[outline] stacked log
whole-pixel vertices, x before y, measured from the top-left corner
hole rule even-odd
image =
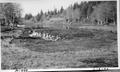
[[[59,35],[55,36],[48,33],[43,32],[45,33],[37,32],[34,31],[30,34],[28,35],[31,37],[40,37],[46,40],[56,41],[60,39],[62,37],[57,36]]]

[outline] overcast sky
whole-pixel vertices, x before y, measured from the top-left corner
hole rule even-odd
[[[3,0],[1,1],[8,2],[15,2],[20,3],[21,6],[23,10],[23,17],[24,15],[24,14],[29,13],[33,13],[31,14],[35,15],[42,10],[44,11],[42,12],[45,12],[49,10],[54,10],[56,7],[56,9],[60,9],[62,5],[64,9],[65,8],[66,8],[70,5],[76,2],[80,3],[82,1],[80,0]]]

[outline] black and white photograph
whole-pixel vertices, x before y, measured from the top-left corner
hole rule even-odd
[[[45,71],[46,70],[54,69],[63,70],[68,69],[68,70],[72,69],[77,70],[85,68],[85,69],[89,68],[102,68],[107,70],[109,67],[112,68],[118,68],[119,66],[119,57],[118,36],[118,15],[118,1],[120,0],[3,0],[1,1],[0,2],[0,33],[1,39],[0,37],[1,47],[1,70],[13,70],[25,68],[29,70],[30,69],[37,70],[41,69]]]

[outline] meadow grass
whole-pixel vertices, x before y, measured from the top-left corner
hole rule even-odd
[[[2,69],[11,69],[20,68],[24,67],[37,69],[42,68],[80,68],[87,67],[85,68],[92,67],[116,67],[118,66],[117,59],[117,33],[115,32],[101,30],[91,29],[75,29],[65,30],[42,28],[44,29],[36,29],[38,32],[42,30],[43,31],[48,32],[52,34],[59,34],[65,38],[64,40],[54,41],[49,41],[42,39],[30,39],[32,38],[24,39],[14,39],[12,43],[10,44],[9,45],[10,38],[2,39],[1,45],[3,46],[1,47],[2,53]]]

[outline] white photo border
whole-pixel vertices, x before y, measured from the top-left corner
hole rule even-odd
[[[28,69],[28,72],[31,71],[74,71],[87,70],[87,71],[90,70],[116,70],[120,69],[120,52],[119,54],[120,50],[120,4],[119,0],[80,0],[83,1],[117,1],[117,39],[118,43],[117,41],[118,45],[118,67],[102,67],[88,68],[69,68],[55,69]],[[0,3],[7,2],[16,2],[17,4],[18,0],[7,0],[3,0],[1,1],[0,2]],[[15,72],[15,70],[1,70],[1,64],[0,66],[0,72]],[[1,38],[0,40],[0,64],[1,62]],[[19,0],[19,1],[23,1],[21,0]],[[1,36],[1,31],[0,34]],[[32,0],[28,0],[30,1]]]

